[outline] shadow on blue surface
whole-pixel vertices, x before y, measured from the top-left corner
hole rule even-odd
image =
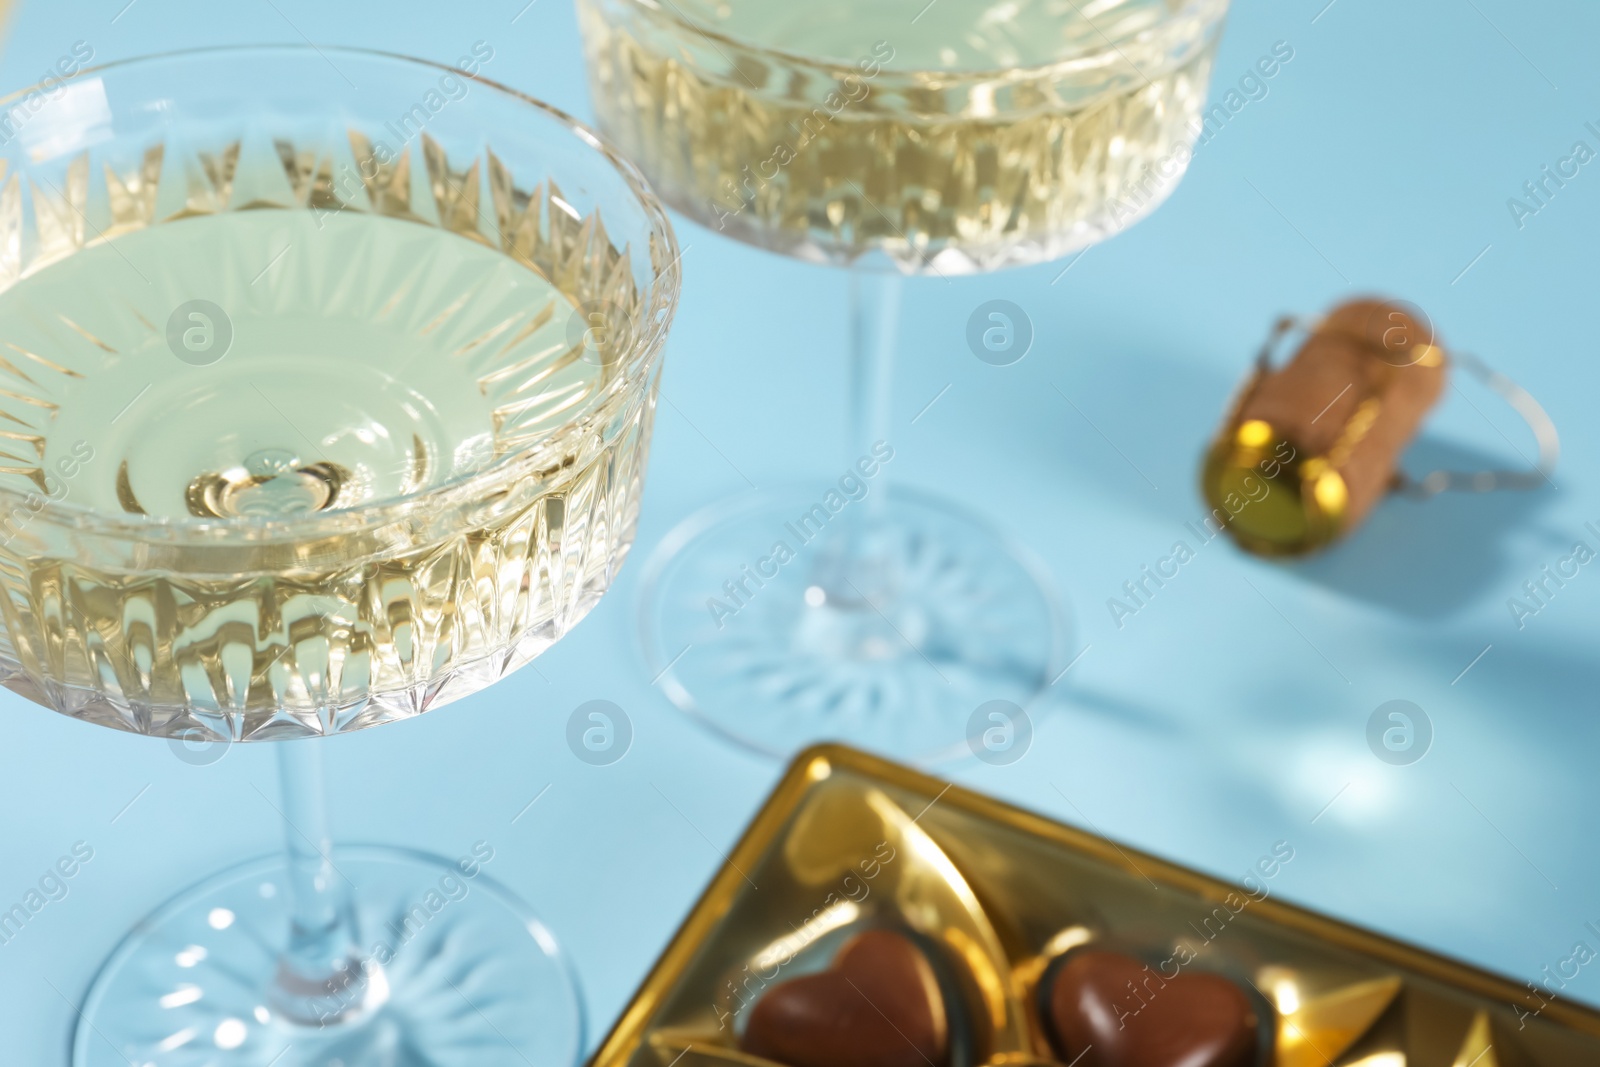
[[[1380,503],[1363,527],[1326,554],[1290,566],[1293,572],[1308,580],[1406,616],[1436,620],[1458,612],[1494,588],[1516,589],[1520,575],[1510,573],[1512,555],[1509,546],[1512,532],[1532,526],[1559,498],[1559,491],[1549,485],[1537,490],[1478,493],[1447,492],[1423,501],[1392,497]],[[1423,436],[1406,452],[1403,467],[1417,476],[1436,469],[1476,471],[1504,466],[1504,461],[1486,452]],[[1570,547],[1552,531],[1552,542]]]

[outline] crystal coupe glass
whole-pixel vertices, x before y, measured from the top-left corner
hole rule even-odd
[[[898,435],[889,428],[888,392],[902,274],[958,275],[1050,260],[1104,239],[1154,209],[1175,187],[1189,161],[1227,0],[829,0],[800,6],[777,0],[577,0],[599,125],[642,167],[667,203],[719,233],[803,260],[852,268],[852,436],[849,452],[829,464],[845,475],[806,492],[752,492],[693,517],[669,538],[648,565],[643,637],[650,666],[674,702],[749,747],[777,754],[829,737],[915,760],[960,750],[984,704],[1001,700],[1024,706],[1060,675],[1066,645],[1055,600],[1029,559],[967,509],[933,496],[884,490]],[[1000,301],[978,308],[956,344],[997,365],[1023,358],[1032,330],[1016,306]]]
[[[582,1010],[566,963],[544,926],[485,872],[493,845],[467,842],[448,859],[388,848],[330,850],[316,738],[415,716],[495,682],[560,639],[606,591],[633,538],[664,342],[679,290],[670,224],[635,170],[568,116],[471,74],[487,56],[478,47],[456,67],[350,50],[279,47],[203,51],[115,63],[7,98],[0,210],[0,681],[32,700],[86,722],[167,738],[279,742],[288,854],[213,876],[143,920],[103,967],[78,1015],[75,1065],[573,1064],[581,1052]]]

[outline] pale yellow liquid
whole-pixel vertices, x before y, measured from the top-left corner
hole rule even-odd
[[[644,399],[616,416],[628,425],[611,441],[575,436],[547,466],[486,498],[431,504],[385,526],[336,522],[313,538],[260,524],[365,507],[456,484],[566,428],[592,406],[609,373],[570,329],[578,298],[493,248],[428,225],[353,212],[259,210],[211,215],[154,225],[70,255],[0,292],[0,419],[8,428],[6,484],[114,516],[216,523],[216,545],[152,533],[147,544],[84,536],[14,504],[0,535],[7,684],[61,710],[137,731],[172,733],[194,724],[216,737],[329,733],[416,712],[487,683],[557,639],[603,592],[632,534],[649,413]],[[198,298],[224,308],[234,337],[225,355],[202,366],[176,356],[164,327],[173,309]]]
[[[1106,40],[1123,40],[1160,22],[1173,6],[1164,0],[903,0],[816,0],[803,4],[776,3],[771,0],[674,0],[676,10],[700,25],[742,41],[796,55],[852,65],[881,40],[893,48],[894,58],[885,65],[899,71],[997,71],[1036,66],[1106,50]]]
[[[1200,42],[1174,60],[1161,48],[1112,50],[1105,43],[1156,24],[1167,15],[1166,4],[1144,0],[1073,6],[1061,0],[935,0],[835,0],[803,7],[772,0],[681,0],[668,8],[727,38],[713,38],[639,14],[617,0],[579,0],[597,112],[603,126],[641,166],[666,200],[721,232],[802,257],[843,264],[879,250],[905,270],[958,273],[1051,258],[1114,233],[1164,200],[1183,172],[1206,93],[1213,48]],[[1087,67],[1061,79],[1010,76],[1007,71],[1076,60]],[[771,48],[840,65],[830,72],[758,52]],[[948,90],[952,74],[997,71],[985,84]]]

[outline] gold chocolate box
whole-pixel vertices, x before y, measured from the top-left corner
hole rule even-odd
[[[1057,1063],[1041,1021],[1039,986],[1053,959],[1082,946],[1108,947],[1138,957],[1169,979],[1183,970],[1223,975],[1258,996],[1264,1015],[1261,1067],[1561,1067],[1600,1064],[1600,1013],[1514,981],[1278,901],[1269,886],[1293,847],[1280,842],[1239,885],[1223,882],[846,747],[821,745],[798,756],[657,963],[591,1063],[595,1067],[700,1067],[768,1062],[738,1051],[738,1032],[764,992],[798,975],[817,972],[850,933],[875,926],[904,930],[943,960],[951,1028],[950,1067]],[[1126,1011],[1137,1014],[1141,992],[1130,984]]]

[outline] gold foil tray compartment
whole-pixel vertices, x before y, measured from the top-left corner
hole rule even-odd
[[[1137,954],[1153,964],[1185,942],[1195,954],[1182,968],[1217,973],[1253,987],[1277,1018],[1271,1067],[1594,1067],[1600,1063],[1600,1012],[1476,968],[1287,904],[1258,883],[1241,906],[1242,885],[1216,879],[854,750],[822,745],[798,756],[595,1056],[591,1067],[763,1066],[735,1049],[738,1019],[767,987],[816,967],[853,928],[896,925],[933,944],[965,988],[949,1014],[968,1017],[977,1061],[988,1067],[1036,1067],[1053,1062],[1035,1012],[1037,984],[1054,955],[1089,944]]]
[[[688,955],[671,989],[663,989],[647,1042],[655,1054],[640,1064],[683,1055],[681,1062],[759,1064],[766,1061],[739,1054],[735,1046],[744,1015],[766,990],[788,978],[816,971],[852,931],[877,926],[906,929],[936,948],[936,967],[961,994],[947,1006],[954,1030],[968,1038],[952,1045],[974,1049],[977,1064],[998,1055],[1027,1053],[1031,1040],[1021,1004],[1015,996],[1006,951],[971,887],[947,855],[920,827],[916,818],[876,786],[855,777],[826,777],[812,787],[775,839],[775,846],[750,859],[736,854],[716,882],[722,893],[716,936]]]

